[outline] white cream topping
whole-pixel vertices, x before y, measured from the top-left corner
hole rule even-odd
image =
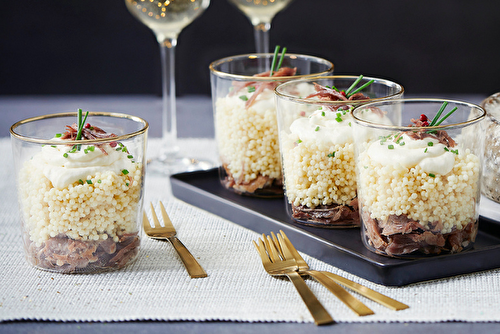
[[[337,144],[341,145],[347,143],[352,143],[354,140],[354,134],[352,128],[354,121],[350,111],[345,111],[339,110],[334,112],[327,108],[321,107],[308,117],[300,118],[294,121],[290,127],[291,133],[297,135],[299,139],[303,141],[314,140],[327,145],[332,144]],[[379,114],[371,113],[365,113],[363,119],[383,124],[392,124],[385,115],[381,117]],[[370,128],[364,127],[359,127],[356,133],[364,142],[373,136],[373,132]]]
[[[56,145],[52,146],[48,145],[43,146],[41,152],[33,157],[33,163],[37,164],[43,171],[43,173],[51,182],[54,187],[58,189],[62,189],[75,182],[83,179],[84,183],[88,176],[94,175],[98,172],[112,171],[119,175],[125,169],[129,170],[132,166],[132,159],[128,158],[126,152],[119,151],[107,144],[103,146],[107,154],[104,154],[99,148],[89,145],[81,145],[81,150],[74,153],[69,153],[73,147],[65,145]]]
[[[451,150],[434,138],[426,138],[422,140],[416,140],[404,134],[398,142],[393,139],[382,140],[378,140],[370,144],[367,153],[371,159],[383,165],[400,165],[407,168],[411,168],[419,165],[424,172],[428,173],[444,175],[450,172],[453,168],[456,154],[451,152]]]

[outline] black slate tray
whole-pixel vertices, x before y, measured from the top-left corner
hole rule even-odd
[[[413,283],[491,269],[500,267],[500,223],[484,217],[480,217],[479,230],[474,248],[461,253],[406,260],[390,258],[374,254],[366,249],[361,240],[359,228],[349,229],[326,229],[304,226],[296,223],[287,215],[284,198],[272,199],[256,198],[238,195],[224,188],[220,183],[217,169],[176,174],[170,177],[173,195],[179,199],[222,217],[256,232],[268,234],[272,231],[277,232],[282,228],[297,249],[311,256],[358,276],[379,284],[390,286],[401,286]]]

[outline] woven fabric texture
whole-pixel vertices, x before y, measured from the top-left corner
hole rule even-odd
[[[171,196],[167,176],[147,175],[145,189],[145,203],[163,201],[182,241],[198,259],[209,275],[205,279],[190,279],[170,243],[142,238],[140,254],[134,263],[119,271],[90,275],[64,275],[34,269],[24,260],[15,191],[13,159],[9,139],[0,139],[0,155],[5,158],[0,166],[2,178],[0,185],[0,321],[27,319],[67,321],[185,320],[208,321],[216,320],[260,322],[314,322],[291,282],[269,276],[264,270],[252,243],[259,235],[234,223],[183,202]],[[411,285],[399,288],[377,285],[303,254],[312,269],[330,271],[358,282],[409,305],[410,309],[394,312],[359,295],[355,295],[374,311],[374,315],[359,318],[322,286],[310,279],[306,280],[308,285],[337,322],[377,322],[500,321],[500,270],[493,270]],[[182,150],[214,159],[216,149],[213,140],[188,139],[180,141]],[[150,140],[150,150],[160,143]]]

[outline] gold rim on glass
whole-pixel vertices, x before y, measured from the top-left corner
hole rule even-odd
[[[377,102],[389,99],[393,101],[395,97],[404,95],[404,87],[397,83],[389,80],[371,77],[362,77],[368,81],[374,80],[374,84],[377,83],[383,84],[389,87],[394,87],[399,88],[397,92],[393,94],[382,97],[372,98],[365,100],[332,101],[327,101],[310,98],[297,97],[297,96],[288,94],[282,91],[282,90],[288,86],[302,82],[311,82],[315,80],[336,79],[350,79],[354,82],[360,76],[342,75],[335,75],[333,76],[320,76],[299,80],[294,80],[288,81],[280,85],[275,88],[275,94],[279,97],[286,100],[303,104],[316,105],[341,105],[343,104],[348,105],[365,104],[367,101],[372,102]]]
[[[66,140],[62,143],[60,140],[42,139],[27,137],[23,135],[16,133],[15,129],[20,126],[29,123],[40,120],[63,117],[75,117],[79,114],[76,112],[66,112],[64,113],[50,114],[28,118],[17,122],[10,127],[10,134],[15,138],[23,141],[41,144],[59,145],[63,144],[66,145],[88,143],[97,143],[113,141],[120,141],[132,138],[133,137],[144,134],[147,130],[149,126],[148,122],[142,118],[121,113],[93,112],[89,112],[89,116],[101,116],[113,118],[129,119],[137,123],[142,123],[143,127],[139,130],[120,136],[109,138],[104,138],[88,140],[89,139],[81,140]]]
[[[448,99],[428,98],[415,98],[411,99],[396,99],[378,102],[368,103],[355,107],[352,113],[352,115],[356,123],[368,127],[394,131],[394,132],[401,131],[411,131],[417,128],[410,126],[403,126],[389,125],[378,123],[370,122],[362,119],[357,116],[358,110],[365,108],[380,107],[384,105],[395,104],[399,104],[420,103],[431,102],[441,104],[445,102],[456,104],[458,106],[468,107],[480,111],[478,116],[463,122],[444,125],[432,126],[427,126],[426,129],[433,130],[440,130],[460,128],[476,123],[485,118],[486,114],[485,110],[478,105],[472,103],[461,101]]]
[[[255,54],[246,54],[227,57],[212,62],[209,66],[211,73],[215,74],[219,77],[224,78],[229,78],[233,80],[237,80],[268,81],[290,80],[290,78],[301,78],[325,75],[332,72],[334,68],[334,64],[331,62],[325,59],[313,56],[296,54],[285,54],[285,59],[305,59],[314,60],[318,63],[328,66],[328,69],[324,71],[315,73],[290,76],[272,77],[258,77],[246,75],[234,74],[229,73],[214,69],[215,67],[225,63],[229,63],[236,60],[245,59],[256,59],[260,57],[270,58],[271,60],[274,55],[273,53],[257,53]]]

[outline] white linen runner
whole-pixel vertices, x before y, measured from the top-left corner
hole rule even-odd
[[[2,138],[0,142],[0,174],[3,178],[0,182],[0,321],[28,319],[66,321],[192,320],[201,321],[224,320],[228,321],[271,322],[314,322],[291,282],[271,277],[265,271],[251,241],[259,238],[259,234],[172,197],[167,176],[146,175],[145,202],[162,200],[178,232],[179,237],[195,256],[208,273],[208,278],[191,279],[170,244],[142,237],[140,256],[133,264],[119,271],[90,275],[63,275],[34,269],[24,260],[14,180],[13,161],[9,138]],[[375,322],[500,321],[500,269],[398,287],[387,287],[364,280],[304,254],[305,259],[312,269],[330,271],[353,280],[410,305],[409,309],[395,312],[353,293],[374,311],[374,316],[358,317],[321,285],[310,279],[306,282],[337,322]],[[185,139],[180,141],[181,151],[207,158],[215,159],[215,145],[212,139]],[[160,142],[156,140],[149,140],[149,151],[154,153]],[[486,208],[495,215],[495,204]]]

